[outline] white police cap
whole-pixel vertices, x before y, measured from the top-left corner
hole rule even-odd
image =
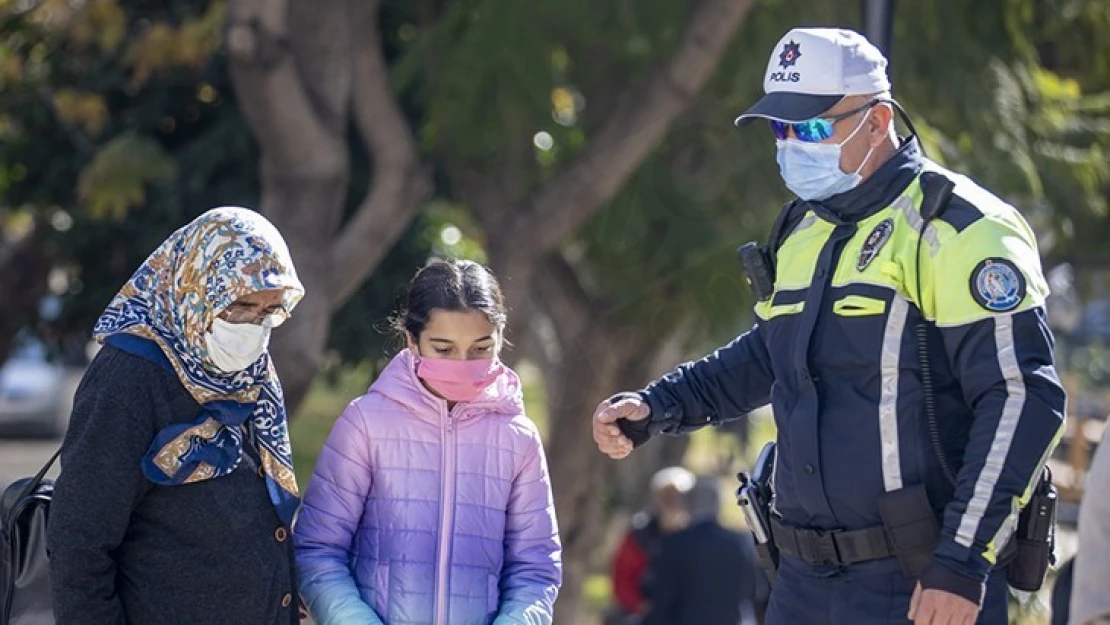
[[[734,121],[739,127],[757,117],[792,123],[802,122],[815,117],[831,108],[844,96],[873,94],[890,90],[886,57],[862,35],[852,30],[828,28],[797,28],[790,31],[779,40],[768,62],[764,82],[765,96]]]

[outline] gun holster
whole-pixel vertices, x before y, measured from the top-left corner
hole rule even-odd
[[[905,575],[911,580],[917,580],[932,560],[935,549],[940,540],[940,524],[927,495],[925,487],[921,484],[883,493],[878,499],[877,504],[892,551]]]
[[[1046,467],[1029,501],[1019,514],[1017,530],[1011,540],[1016,543],[1015,555],[1007,567],[1007,580],[1010,586],[1021,591],[1033,592],[1039,590],[1044,583],[1049,565],[1055,562],[1054,550],[1057,491],[1051,480],[1051,473]]]
[[[737,502],[753,535],[757,560],[768,576],[768,581],[774,584],[779,561],[779,552],[775,544],[771,524],[771,510],[773,495],[773,471],[775,451],[775,443],[769,442],[764,447],[757,460],[752,475],[742,471],[738,476],[740,483],[737,493]]]

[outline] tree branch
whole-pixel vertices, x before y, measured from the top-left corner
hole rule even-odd
[[[573,345],[577,338],[590,325],[601,322],[600,305],[583,289],[574,269],[562,255],[556,252],[544,259],[540,268],[545,279],[533,282],[533,288],[538,295],[547,314],[553,319],[557,319],[556,331],[562,345]]]
[[[384,61],[378,20],[379,0],[353,0],[353,21],[360,36],[355,43],[353,97],[355,119],[370,153],[373,168],[371,188],[336,242],[333,254],[334,266],[338,268],[331,300],[334,308],[338,308],[350,298],[391,248],[417,213],[421,202],[433,188],[430,171],[421,164],[411,130],[390,88],[388,70]]]
[[[696,4],[679,47],[669,62],[658,70],[650,80],[623,100],[610,115],[608,121],[584,151],[533,197],[507,211],[508,226],[507,241],[529,241],[529,248],[547,251],[554,249],[584,224],[598,209],[612,198],[664,135],[669,124],[689,107],[712,74],[733,35],[753,5],[755,0],[702,0]]]
[[[328,131],[331,136],[346,138],[349,129],[353,73],[353,51],[362,33],[357,31],[352,20],[353,7],[350,0],[289,0],[287,18],[293,26],[288,32],[295,65],[304,92],[318,120]]]
[[[260,145],[265,165],[284,170],[299,170],[308,176],[316,172],[331,173],[346,170],[346,145],[341,136],[332,135],[319,119],[298,74],[291,47],[287,25],[288,6],[286,0],[231,0],[228,7],[227,45],[230,61],[230,71],[240,108]],[[326,5],[318,11],[330,10]]]

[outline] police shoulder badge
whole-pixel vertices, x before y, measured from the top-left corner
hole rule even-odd
[[[976,302],[986,310],[994,312],[1005,312],[1015,309],[1022,301],[1026,293],[1026,282],[1022,273],[1011,261],[1000,258],[990,258],[979,263],[973,271],[970,282],[971,293]]]
[[[863,272],[877,256],[882,247],[887,243],[891,236],[894,228],[892,220],[888,218],[879,223],[870,233],[864,243],[857,261],[857,270]]]

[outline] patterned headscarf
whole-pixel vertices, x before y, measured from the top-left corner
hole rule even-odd
[[[147,479],[161,485],[185,484],[227,475],[238,466],[246,443],[256,447],[267,478],[268,492],[283,520],[290,522],[299,500],[294,472],[282,388],[267,353],[244,372],[224,373],[215,367],[208,354],[205,337],[217,315],[241,297],[263,290],[283,290],[283,316],[287,316],[304,294],[287,247],[278,230],[260,214],[245,208],[224,207],[210,210],[177,231],[146,259],[100,317],[94,329],[95,339],[149,359],[174,372],[191,396],[205,409],[194,423],[169,425],[156,436],[141,465]]]

